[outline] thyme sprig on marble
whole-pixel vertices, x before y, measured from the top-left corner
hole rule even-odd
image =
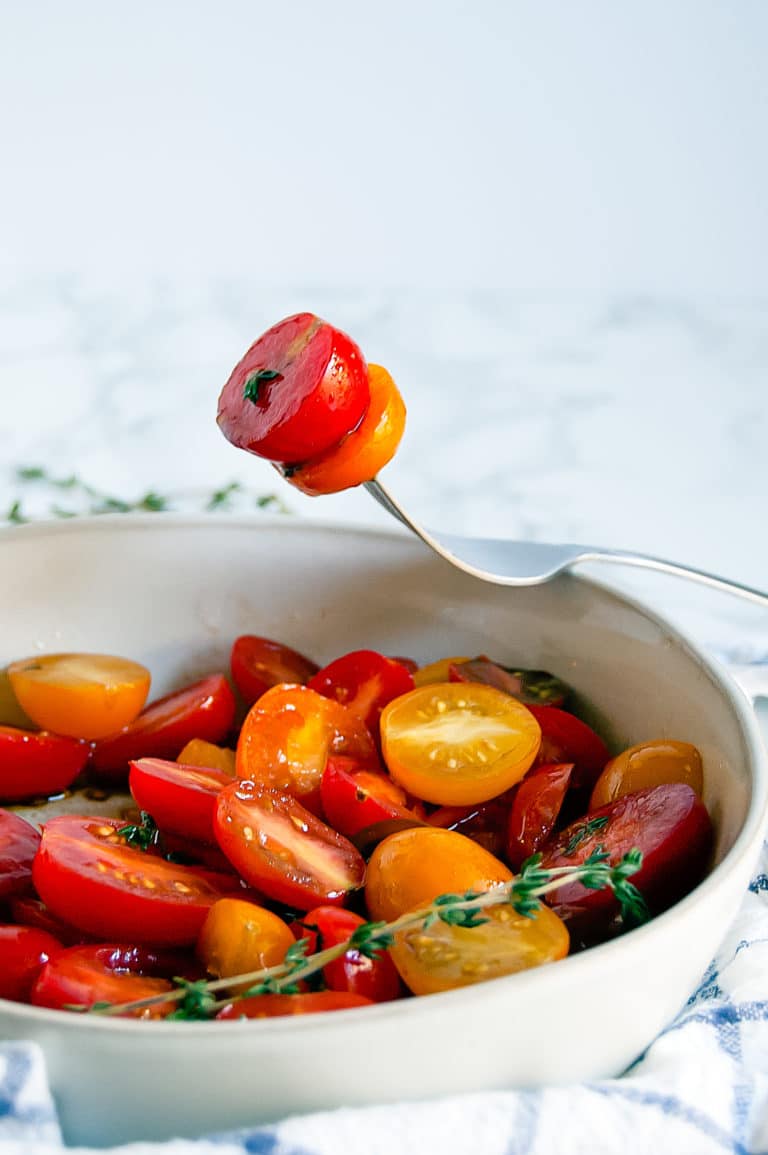
[[[486,891],[468,891],[462,894],[442,894],[421,909],[407,913],[391,922],[367,922],[357,928],[347,940],[309,955],[309,937],[302,938],[288,949],[282,963],[248,973],[211,980],[175,979],[177,989],[158,995],[120,1004],[102,1004],[89,1008],[90,1013],[105,1016],[124,1015],[174,1001],[179,1004],[169,1018],[191,1020],[210,1019],[226,1004],[263,994],[294,994],[300,982],[319,972],[328,964],[351,950],[373,959],[393,945],[398,933],[421,926],[425,931],[438,920],[453,926],[472,928],[489,921],[483,912],[490,907],[508,903],[520,916],[534,917],[544,895],[569,883],[580,882],[589,889],[612,889],[624,916],[634,926],[650,917],[640,893],[629,879],[642,865],[642,853],[635,848],[614,865],[609,864],[607,853],[600,846],[579,866],[541,868],[541,855],[535,855],[526,860],[517,876]]]

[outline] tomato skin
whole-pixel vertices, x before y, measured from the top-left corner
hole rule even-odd
[[[486,890],[499,883],[509,881],[513,875],[506,865],[472,840],[456,832],[429,827],[417,827],[394,833],[380,843],[369,860],[365,888],[366,904],[373,920],[391,921],[408,911],[417,909],[444,893],[458,893],[470,890]]]
[[[314,675],[307,685],[323,696],[342,704],[364,723],[373,734],[378,733],[379,720],[382,710],[389,702],[414,688],[413,675],[396,661],[371,650],[361,650],[351,652],[335,660]]]
[[[538,851],[550,835],[561,810],[574,768],[572,763],[539,766],[527,775],[519,785],[509,813],[506,843],[506,857],[513,869],[518,870],[527,858]]]
[[[314,813],[321,809],[320,786],[327,759],[331,754],[345,754],[371,767],[380,765],[373,740],[364,724],[344,706],[321,695],[306,686],[280,685],[268,690],[250,710],[243,724],[237,746],[237,772],[239,777],[289,792]]]
[[[37,1006],[61,1009],[71,1006],[91,1006],[97,1002],[122,1003],[153,996],[174,989],[166,976],[184,974],[189,964],[183,956],[154,951],[141,947],[110,943],[72,947],[62,951],[43,967],[32,989],[31,1002]],[[173,1001],[126,1013],[124,1017],[161,1019],[177,1006]]]
[[[235,1002],[224,1007],[216,1016],[217,1020],[255,1019],[352,1009],[372,1005],[371,1000],[353,993],[328,990],[315,992],[292,994],[261,995]]]
[[[18,1001],[28,1001],[32,986],[43,966],[63,950],[61,943],[43,931],[23,926],[9,925],[0,925],[0,998]]]
[[[340,834],[325,824],[290,795],[250,781],[240,781],[224,788],[218,798],[215,825],[217,838],[223,851],[240,875],[269,898],[301,910],[310,909],[320,903],[342,903],[348,894],[362,885],[365,874],[365,862],[354,846]]]
[[[393,1001],[401,996],[402,989],[398,973],[388,953],[384,952],[375,959],[368,958],[356,950],[349,950],[344,955],[325,966],[321,972],[329,989],[361,995],[373,1002]],[[319,906],[308,912],[294,929],[301,932],[300,937],[308,936],[309,940],[307,953],[314,953],[337,945],[346,941],[365,920],[351,911],[332,906]]]
[[[391,702],[383,711],[380,722],[383,757],[392,777],[411,794],[420,799],[441,805],[460,805],[486,802],[507,790],[522,778],[535,759],[540,743],[540,728],[531,711],[512,697],[494,687],[477,684],[438,683],[421,686]]]
[[[251,706],[272,686],[286,683],[295,684],[306,684],[319,669],[318,665],[295,650],[278,642],[262,637],[244,634],[233,643],[230,660],[232,677],[247,706]]]
[[[196,953],[210,974],[220,977],[244,974],[282,963],[287,951],[295,941],[291,930],[286,922],[264,907],[237,898],[224,898],[215,903],[210,909],[197,942]],[[235,984],[232,989],[242,989]]]
[[[333,493],[356,486],[372,479],[392,459],[403,436],[406,420],[406,409],[402,398],[391,376],[383,367],[371,364],[368,368],[368,381],[370,393],[370,404],[361,422],[340,444],[313,458],[290,475],[289,480],[296,488],[311,496]]]
[[[36,797],[57,794],[68,788],[85,766],[90,752],[88,744],[80,740],[47,733],[38,733],[0,725],[0,801],[14,802]]]
[[[32,888],[32,865],[41,841],[41,835],[30,823],[9,811],[0,809],[0,901],[28,893]]]
[[[95,743],[90,766],[97,776],[110,780],[123,780],[127,774],[129,761],[145,757],[173,759],[191,738],[200,738],[213,743],[222,741],[232,728],[236,711],[235,697],[223,674],[214,674],[152,703],[128,726],[119,733]]]
[[[104,941],[127,940],[144,945],[187,945],[195,942],[211,905],[220,898],[233,893],[237,883],[233,876],[175,864],[127,845],[116,833],[124,825],[123,821],[62,816],[49,821],[44,828],[41,845],[33,863],[33,881],[39,895],[54,916]]]
[[[527,705],[549,705],[561,707],[568,695],[568,688],[559,680],[545,671],[527,670],[518,670],[500,666],[483,655],[472,660],[452,663],[449,669],[449,680],[456,682],[477,682],[495,686]]]
[[[626,749],[607,763],[594,786],[589,805],[590,811],[597,809],[623,795],[635,792],[646,787],[674,782],[687,783],[700,797],[703,790],[703,772],[701,755],[694,745],[670,740],[660,740],[638,744]]]
[[[406,793],[384,774],[359,768],[354,760],[342,757],[333,757],[328,760],[321,782],[321,798],[324,815],[331,826],[345,836],[350,837],[371,826],[394,819],[416,819],[415,813],[405,806]]]
[[[688,784],[673,783],[649,788],[623,796],[564,829],[543,851],[541,868],[579,865],[600,846],[606,851],[612,865],[635,846],[644,854],[641,869],[629,879],[641,892],[654,913],[664,910],[689,892],[700,880],[706,868],[713,840],[712,824],[705,806]],[[587,929],[591,923],[605,924],[615,917],[619,908],[611,890],[590,890],[577,880],[549,893],[546,901],[568,922]],[[608,820],[590,833],[585,832],[585,822],[593,823],[603,818]]]
[[[61,735],[90,740],[104,738],[117,732],[134,720],[144,705],[150,686],[150,673],[145,667],[131,660],[109,655],[82,653],[40,655],[12,663],[7,669],[10,681],[20,705],[40,728]]]
[[[308,461],[341,442],[362,421],[370,402],[367,366],[359,347],[344,333],[310,313],[300,313],[278,322],[257,339],[234,369],[220,396],[217,421],[224,435],[235,446],[275,462],[294,464]],[[255,402],[245,397],[246,384],[262,371],[277,375],[272,379],[259,381]]]
[[[130,763],[129,785],[131,793],[140,809],[150,813],[159,828],[181,836],[211,844],[216,842],[213,823],[217,798],[221,789],[232,782],[232,777],[219,771],[190,766],[155,758],[145,758]]]
[[[428,685],[445,683],[450,681],[450,671],[452,667],[471,660],[465,657],[448,657],[431,663],[414,671],[414,683],[417,688]]]
[[[574,766],[572,783],[574,787],[593,786],[610,756],[608,749],[602,739],[585,723],[568,712],[553,706],[543,706],[529,705],[528,708],[540,724],[542,737],[541,745],[536,761],[536,765],[573,762]]]
[[[10,907],[11,918],[15,924],[41,931],[53,937],[65,947],[82,944],[93,941],[92,937],[84,934],[83,932],[55,917],[40,899],[30,896],[12,899]]]

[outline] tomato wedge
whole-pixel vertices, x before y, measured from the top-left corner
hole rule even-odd
[[[317,664],[291,648],[273,640],[253,635],[242,635],[233,643],[230,660],[232,676],[247,706],[251,707],[270,687],[284,683],[306,684],[318,670]]]
[[[41,841],[40,833],[28,822],[9,811],[0,809],[0,901],[24,894],[32,889],[32,864]]]
[[[288,479],[295,487],[312,496],[334,493],[370,481],[392,459],[403,436],[406,418],[406,409],[402,398],[390,374],[380,365],[368,365],[368,375],[370,402],[368,410],[357,428],[337,446],[314,458],[289,475]]]
[[[24,926],[0,925],[0,998],[27,1002],[33,984],[44,965],[63,951],[62,945],[51,935],[40,930]]]
[[[232,776],[217,770],[206,769],[153,758],[145,758],[130,763],[129,786],[132,795],[140,809],[149,813],[159,828],[184,837],[215,844],[213,821],[218,794],[224,786],[232,783]]]
[[[92,754],[91,767],[98,776],[111,780],[125,778],[130,760],[146,757],[174,759],[190,739],[199,738],[214,743],[222,741],[232,728],[236,711],[235,697],[223,674],[214,674],[152,703],[128,726],[119,733],[96,743]]]
[[[358,994],[374,1002],[390,1001],[400,997],[402,990],[399,975],[388,953],[384,953],[373,959],[355,950],[348,950],[344,955],[328,964],[322,970],[323,979],[330,990]],[[348,940],[357,928],[364,924],[365,920],[354,912],[331,906],[319,906],[308,912],[299,923],[294,924],[295,934],[309,939],[307,950],[309,954],[335,946]]]
[[[606,744],[588,725],[568,712],[553,706],[543,706],[529,705],[529,709],[540,725],[542,738],[536,764],[574,763],[572,786],[577,787],[592,786],[610,757]]]
[[[221,848],[241,876],[271,899],[302,910],[310,909],[319,903],[341,903],[349,893],[362,885],[365,873],[365,863],[361,855],[349,841],[317,818],[290,795],[250,781],[242,781],[226,787],[219,795],[215,826]]]
[[[314,675],[308,683],[309,688],[328,698],[344,705],[357,717],[361,719],[372,733],[378,733],[379,719],[383,708],[396,697],[414,690],[413,674],[395,660],[371,650],[359,650],[347,654],[335,660]]]
[[[43,830],[42,842],[33,865],[33,881],[39,895],[54,916],[103,940],[126,940],[141,944],[186,945],[195,942],[210,907],[220,898],[233,893],[237,885],[232,876],[175,864],[127,845],[117,831],[125,824],[116,820],[63,816],[50,820]]]
[[[31,798],[57,794],[68,788],[85,766],[90,750],[87,743],[72,738],[46,733],[39,733],[4,726],[0,728],[0,801],[20,801]]]
[[[62,735],[91,740],[102,738],[115,733],[134,720],[144,705],[150,687],[150,673],[145,667],[131,660],[111,655],[84,653],[66,653],[41,655],[12,663],[8,668],[8,675],[19,703],[38,727]]]
[[[167,976],[182,974],[189,968],[189,960],[180,955],[153,951],[146,948],[117,944],[100,944],[72,947],[60,952],[44,966],[32,989],[31,1000],[34,1005],[53,1008],[76,1006],[88,1007],[97,1002],[122,1003],[154,996],[174,989]],[[125,1017],[161,1019],[178,1006],[170,1001],[155,1006],[125,1013]]]
[[[257,1019],[352,1009],[372,1005],[371,1000],[355,993],[327,990],[307,993],[263,995],[241,1000],[227,1005],[215,1016],[219,1020]]]
[[[328,760],[321,782],[321,796],[323,812],[331,826],[349,838],[378,823],[395,819],[418,820],[414,812],[406,807],[406,794],[400,787],[384,774],[360,768],[354,760],[342,757],[333,757]]]
[[[551,834],[560,813],[568,788],[574,767],[571,763],[540,766],[529,772],[518,787],[509,814],[506,835],[506,857],[513,869],[518,870],[527,858],[538,851]]]
[[[237,773],[240,778],[255,781],[279,790],[287,790],[313,811],[320,810],[320,783],[329,755],[345,754],[368,766],[377,767],[379,763],[372,737],[364,724],[344,706],[304,686],[279,685],[266,692],[250,710],[242,727],[237,747]]]
[[[503,792],[522,778],[536,756],[540,743],[540,728],[530,710],[502,691],[486,685],[449,683],[422,686],[390,703],[381,715],[381,734],[384,759],[393,778],[411,794],[427,801],[444,805],[459,805],[484,802]]]
[[[217,421],[224,435],[233,445],[275,462],[302,463],[334,447],[361,422],[370,402],[367,366],[359,347],[345,334],[311,313],[300,313],[280,321],[257,339],[234,369],[220,396]]]

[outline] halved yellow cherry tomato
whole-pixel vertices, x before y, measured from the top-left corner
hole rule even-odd
[[[605,766],[594,786],[589,805],[590,811],[597,809],[625,795],[653,786],[681,783],[689,785],[700,797],[703,791],[703,772],[701,755],[696,747],[688,743],[664,739],[641,743],[628,748],[609,761]]]
[[[464,657],[448,657],[432,663],[417,670],[412,674],[416,688],[437,683],[447,683],[451,680],[449,674],[451,665],[460,664],[471,659]]]
[[[233,749],[216,745],[202,739],[191,739],[176,758],[177,763],[220,771],[234,777],[236,772],[236,755]]]
[[[7,669],[12,688],[22,708],[37,726],[61,735],[90,740],[99,739],[115,734],[137,717],[146,701],[150,684],[150,673],[145,667],[136,662],[117,656],[86,653],[66,653],[36,656],[12,663]]]
[[[462,893],[468,890],[483,891],[512,878],[512,873],[505,864],[476,842],[456,832],[434,827],[416,827],[391,834],[376,847],[368,863],[365,886],[366,903],[372,919],[391,921],[408,911],[430,903],[437,896],[444,893]]]
[[[335,447],[312,459],[298,469],[290,471],[287,479],[302,491],[313,496],[337,492],[371,480],[393,457],[404,432],[406,413],[404,402],[390,374],[381,366],[368,364],[370,403],[368,409],[360,424]]]
[[[456,926],[437,921],[427,928],[417,927],[396,934],[390,954],[404,982],[415,995],[425,995],[469,985],[534,967],[566,957],[569,947],[569,935],[564,923],[553,911],[543,906],[530,917],[519,914],[507,903],[486,908],[482,913],[490,921],[470,928]]]
[[[421,687],[394,700],[383,711],[380,722],[383,754],[392,777],[410,793],[421,799],[442,805],[460,805],[484,802],[505,791],[521,779],[532,764],[540,747],[541,733],[538,722],[522,703],[494,687],[473,683],[444,683]]]
[[[0,726],[8,726],[25,730],[34,730],[34,723],[22,709],[13,691],[7,670],[3,668],[0,672]]]
[[[296,941],[287,923],[267,909],[251,902],[235,898],[224,898],[213,904],[208,913],[197,943],[196,952],[208,971],[218,977],[225,978],[232,975],[243,974],[282,963],[287,950]],[[253,984],[245,984],[244,989]],[[238,989],[236,983],[232,989]]]

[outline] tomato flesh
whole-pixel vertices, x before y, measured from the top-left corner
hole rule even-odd
[[[215,1017],[219,1020],[257,1019],[352,1009],[372,1005],[371,1000],[355,993],[328,990],[308,993],[263,995],[241,1000],[224,1007]]]
[[[256,340],[233,371],[220,396],[217,423],[228,440],[237,447],[278,463],[302,463],[332,448],[360,424],[368,408],[370,399],[367,365],[359,348],[348,336],[309,312],[285,318]]]
[[[33,864],[33,881],[40,898],[57,918],[103,940],[121,940],[144,944],[188,945],[196,940],[210,907],[218,899],[232,893],[237,883],[231,876],[179,865],[127,845],[117,831],[125,824],[116,820],[62,816],[49,821],[44,828],[41,845]]]
[[[328,964],[322,970],[323,977],[329,989],[361,995],[373,1002],[391,1001],[399,997],[402,991],[399,975],[388,953],[383,953],[376,959],[369,958],[356,950],[348,950],[344,955]],[[366,921],[354,912],[331,906],[319,906],[308,912],[294,928],[300,937],[308,937],[307,953],[311,954],[340,944],[348,940],[357,928]]]
[[[357,717],[361,719],[372,733],[378,733],[379,719],[383,708],[394,699],[414,689],[413,674],[396,661],[371,650],[361,650],[349,653],[333,661],[312,677],[307,686],[323,696],[343,704]]]
[[[68,1006],[89,1007],[98,1001],[118,1004],[150,997],[174,990],[167,976],[184,974],[189,962],[182,956],[156,952],[145,948],[119,944],[100,944],[72,947],[60,952],[43,967],[32,989],[31,1001],[34,1005],[53,1008],[64,1008]],[[162,1018],[178,1005],[170,1001],[151,1007],[124,1013],[127,1017]]]
[[[232,776],[220,771],[190,766],[154,758],[145,758],[130,763],[129,788],[138,806],[150,814],[160,829],[215,845],[213,822],[218,794],[222,788],[232,782]]]
[[[0,901],[24,894],[32,889],[32,865],[41,841],[41,835],[30,823],[9,811],[0,809]]]
[[[318,670],[318,665],[295,650],[278,642],[262,637],[244,634],[233,643],[230,660],[232,676],[247,706],[251,707],[269,688],[283,683],[306,684]]]
[[[519,785],[509,813],[506,842],[506,857],[513,869],[518,870],[527,858],[538,851],[550,836],[560,813],[569,785],[574,767],[572,763],[539,766],[530,772]]]
[[[32,986],[44,965],[63,950],[61,943],[51,935],[39,930],[24,926],[0,925],[0,998],[22,1001],[28,1001]]]
[[[412,795],[427,801],[444,805],[457,805],[485,802],[506,790],[520,780],[533,762],[540,746],[540,729],[532,713],[515,699],[495,688],[485,685],[448,683],[422,686],[390,703],[381,714],[381,734],[384,759],[392,777]]]
[[[12,802],[60,793],[68,788],[85,766],[91,749],[85,742],[53,734],[32,732],[5,726],[0,726],[0,801]]]
[[[349,893],[362,885],[365,874],[365,862],[354,846],[345,838],[317,818],[290,795],[250,781],[240,781],[224,788],[218,798],[215,824],[216,834],[222,850],[242,877],[271,899],[302,910],[310,909],[320,903],[342,903]]]
[[[128,726],[119,733],[95,743],[90,766],[98,776],[112,780],[125,778],[130,761],[145,757],[173,759],[191,739],[198,738],[214,743],[222,741],[232,728],[236,711],[235,696],[223,675],[215,674],[168,695],[151,704]]]
[[[384,774],[363,769],[353,760],[342,757],[333,757],[328,760],[321,782],[321,797],[323,812],[330,825],[348,838],[379,823],[400,819],[417,820],[413,811],[407,808],[405,792]]]

